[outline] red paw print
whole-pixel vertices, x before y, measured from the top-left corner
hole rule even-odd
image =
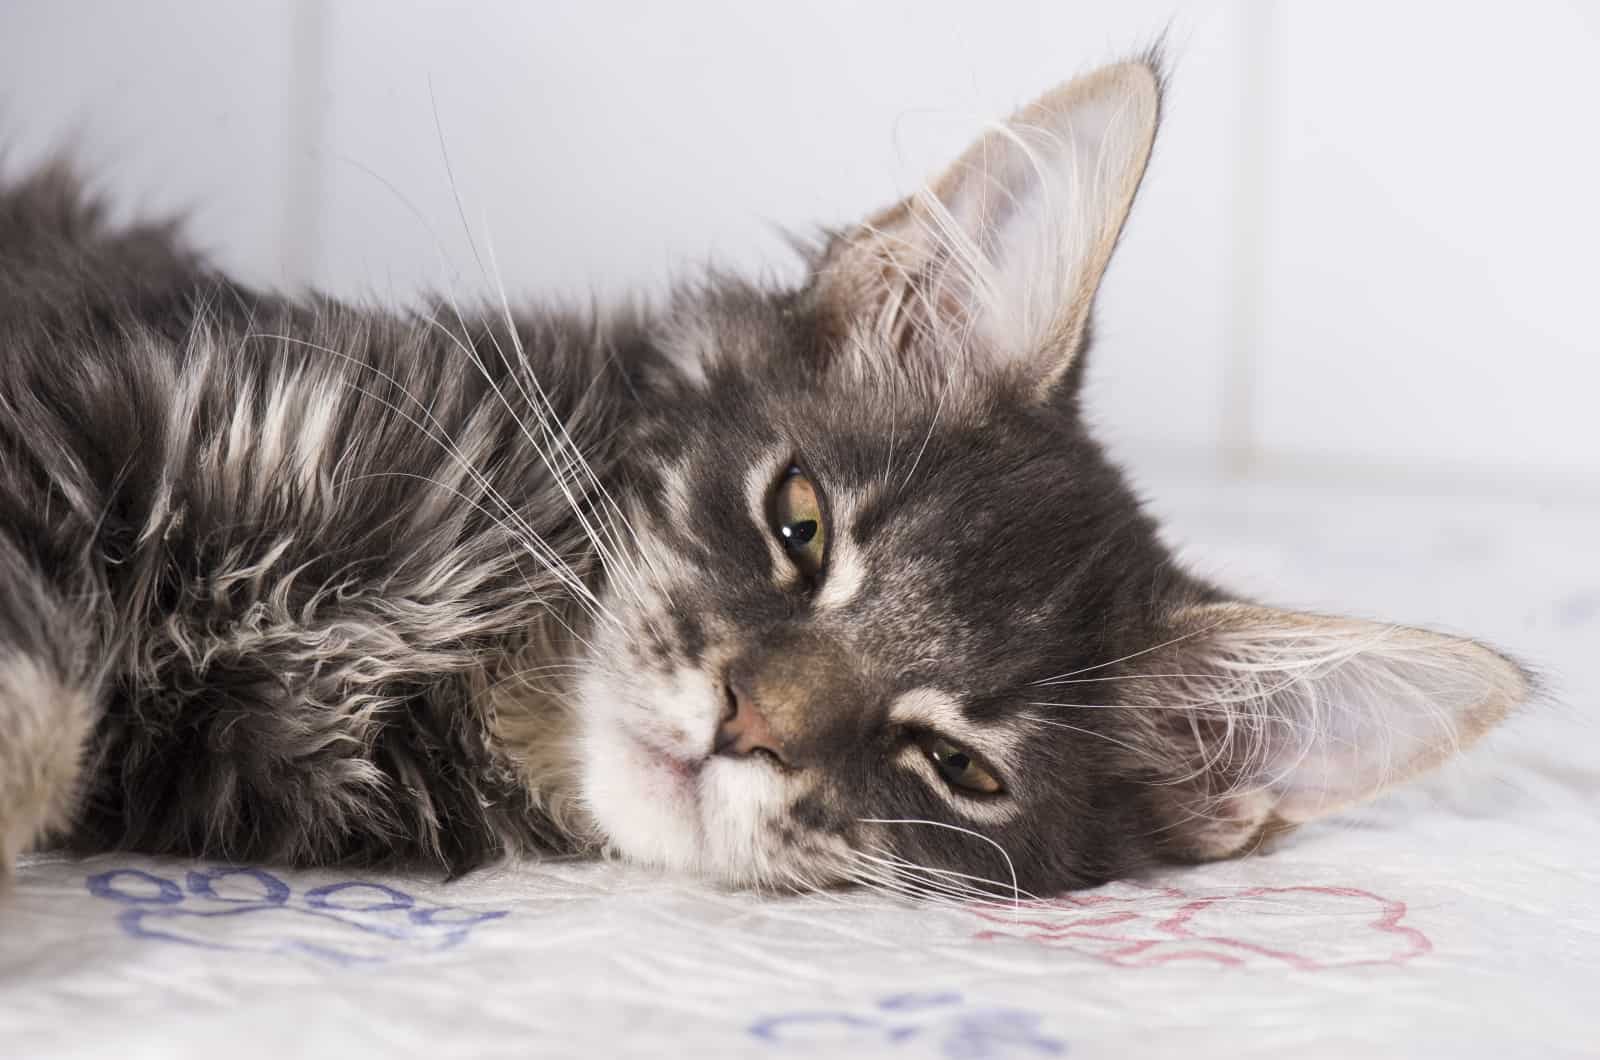
[[[974,936],[982,940],[1019,939],[1072,950],[1116,966],[1139,967],[1191,962],[1227,967],[1284,966],[1306,971],[1367,965],[1401,965],[1432,950],[1432,942],[1420,931],[1404,923],[1406,904],[1360,889],[1337,886],[1260,887],[1209,894],[1190,894],[1174,888],[1123,883],[1047,901],[1025,902],[1019,908],[986,906],[971,911],[992,926]]]

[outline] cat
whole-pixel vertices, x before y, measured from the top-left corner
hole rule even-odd
[[[582,314],[494,302],[465,311],[447,298],[410,312],[250,290],[214,270],[167,223],[115,227],[63,165],[46,165],[0,190],[0,859],[9,867],[28,849],[132,850],[291,865],[386,862],[463,873],[492,859],[549,851],[605,853],[746,888],[801,889],[856,884],[929,897],[1068,890],[1171,864],[1243,855],[1277,832],[1371,796],[1463,750],[1530,696],[1524,668],[1484,644],[1419,629],[1280,610],[1231,594],[1181,569],[1120,472],[1086,429],[1080,401],[1093,300],[1144,173],[1158,124],[1163,77],[1152,54],[1099,69],[1055,89],[987,132],[927,187],[812,247],[804,282],[781,290],[710,274],[653,309]]]

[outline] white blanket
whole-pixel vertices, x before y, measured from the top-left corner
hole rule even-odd
[[[0,907],[0,1054],[7,1057],[572,1056],[1126,1057],[1399,1057],[1600,1056],[1600,745],[1586,716],[1600,698],[1600,511],[1524,504],[1357,497],[1325,491],[1210,484],[1166,486],[1160,506],[1199,567],[1274,602],[1345,610],[1476,633],[1504,645],[1544,673],[1550,695],[1437,780],[1293,835],[1267,856],[1160,875],[1042,903],[916,906],[862,893],[783,898],[725,893],[617,865],[560,862],[507,866],[452,883],[349,872],[289,872],[114,855],[82,861],[33,857]]]

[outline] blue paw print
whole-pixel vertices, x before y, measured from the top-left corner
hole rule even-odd
[[[124,932],[135,938],[167,941],[216,951],[306,955],[340,965],[378,964],[403,957],[447,949],[463,942],[477,925],[506,916],[506,910],[474,910],[421,902],[405,892],[383,884],[354,880],[313,887],[298,894],[275,875],[256,868],[215,868],[186,872],[182,884],[140,869],[120,868],[86,878],[89,894],[124,906],[116,919]]]
[[[812,1009],[792,1011],[760,1019],[747,1028],[752,1036],[767,1043],[835,1052],[849,1046],[900,1045],[917,1041],[951,1058],[990,1058],[1064,1055],[1065,1043],[1040,1031],[1041,1016],[1021,1009],[970,1005],[960,993],[893,994],[879,999],[871,1010]]]

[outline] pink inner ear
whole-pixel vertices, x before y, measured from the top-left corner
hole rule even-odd
[[[1234,716],[1230,736],[1232,756],[1245,755],[1250,787],[1272,793],[1276,815],[1293,824],[1367,798],[1438,765],[1474,742],[1528,692],[1522,674],[1508,660],[1473,642],[1410,628],[1262,611],[1257,613],[1276,623],[1227,631],[1216,636],[1211,664]]]
[[[1080,340],[1091,301],[1142,176],[1154,133],[1157,104],[1155,80],[1149,68],[1130,63],[1098,72],[1045,96],[978,141],[928,192],[917,197],[908,217],[924,225],[923,237],[949,265],[940,276],[963,303],[976,340],[993,362],[1034,359],[1033,372],[1049,378],[1065,370]]]
[[[1067,371],[1082,341],[1092,301],[1143,174],[1153,140],[1159,103],[1157,78],[1148,64],[1137,62],[1108,67],[1052,91],[979,139],[941,176],[912,197],[874,217],[833,248],[819,267],[817,293],[837,312],[846,329],[869,340],[852,344],[862,359],[910,350],[922,364],[912,366],[938,382],[967,373],[998,373],[1035,380],[1041,394]]]

